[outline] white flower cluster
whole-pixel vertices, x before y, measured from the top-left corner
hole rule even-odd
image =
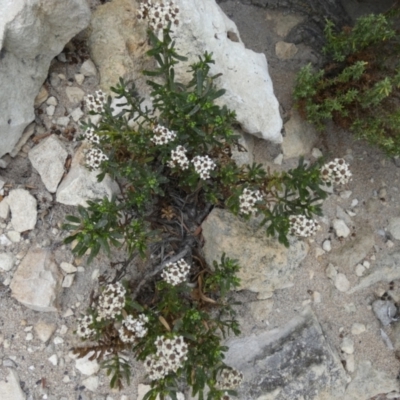
[[[103,161],[109,160],[108,159],[108,158],[100,149],[94,148],[92,148],[87,151],[86,156],[86,163],[89,168],[94,169],[98,169]]]
[[[84,315],[84,316],[77,320],[77,327],[76,334],[80,337],[84,339],[88,339],[95,335],[96,331],[94,329],[90,328],[90,325],[93,324],[94,320],[92,315]]]
[[[183,170],[185,170],[189,168],[189,161],[185,153],[187,151],[183,146],[179,145],[175,150],[172,150],[171,155],[171,161],[169,161],[167,165],[172,168],[177,166],[177,165]]]
[[[289,233],[292,235],[302,237],[308,237],[314,235],[316,232],[318,227],[318,223],[312,219],[309,219],[302,215],[293,215],[289,217],[290,226],[289,229]]]
[[[100,144],[100,139],[99,135],[96,134],[93,127],[88,127],[90,128],[87,128],[84,134],[85,139],[92,143],[96,144]]]
[[[98,114],[102,113],[104,110],[104,104],[106,101],[106,97],[105,93],[100,90],[96,90],[94,95],[91,94],[85,97],[85,101],[87,108],[88,106],[89,111],[93,111]]]
[[[349,170],[349,166],[345,160],[341,158],[335,158],[334,160],[324,165],[321,169],[321,175],[323,180],[329,183],[336,184],[340,185],[348,183],[351,179],[352,175],[351,171]]]
[[[217,386],[219,389],[232,390],[238,387],[241,383],[243,379],[243,374],[239,371],[236,370],[232,368],[230,368],[222,371],[217,382]]]
[[[171,285],[175,286],[185,281],[190,270],[190,267],[183,258],[175,263],[167,263],[161,275],[164,280]]]
[[[153,130],[154,135],[151,139],[151,141],[157,145],[162,145],[174,140],[176,137],[176,133],[173,131],[168,130],[165,126],[157,125]]]
[[[178,16],[179,8],[171,1],[162,1],[159,3],[155,3],[151,0],[143,0],[140,6],[138,13],[138,19],[148,19],[150,28],[154,30],[158,30],[167,27],[168,23],[170,22],[178,26],[179,22]]]
[[[210,171],[214,169],[215,169],[216,165],[208,155],[204,156],[198,156],[194,157],[192,161],[194,165],[195,171],[200,175],[201,179],[209,179],[210,177]]]
[[[244,214],[246,214],[255,213],[257,210],[255,206],[255,205],[257,201],[261,201],[263,198],[261,193],[258,189],[254,191],[246,188],[245,190],[244,188],[243,194],[239,196],[239,202],[240,212]]]
[[[112,284],[108,284],[104,290],[101,294],[99,298],[98,305],[98,315],[97,320],[100,321],[103,319],[113,319],[120,314],[125,304],[125,300],[126,290],[120,282]]]
[[[130,315],[123,320],[121,328],[118,330],[120,339],[125,343],[134,343],[137,338],[142,338],[147,334],[148,330],[145,326],[148,321],[148,317],[144,314],[140,314],[138,318],[135,319]]]
[[[156,354],[153,354],[146,357],[145,362],[145,368],[151,380],[160,380],[170,372],[175,372],[182,366],[183,362],[187,360],[188,347],[182,336],[175,337],[171,339],[162,336],[158,336],[155,342],[157,349]]]

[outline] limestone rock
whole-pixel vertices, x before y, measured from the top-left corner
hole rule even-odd
[[[66,94],[69,101],[74,104],[79,103],[82,101],[85,95],[85,92],[81,89],[77,87],[67,87],[66,90]]]
[[[0,70],[0,104],[2,104],[2,112],[0,116],[0,156],[12,151],[14,147],[25,128],[34,118],[34,101],[47,76],[51,60],[60,53],[67,42],[88,25],[90,17],[90,10],[86,1],[76,0],[50,1],[32,0],[16,0],[3,2],[0,23],[0,44],[2,68]]]
[[[334,281],[335,286],[339,291],[344,292],[348,291],[350,288],[350,283],[347,278],[343,273],[339,273],[335,276]]]
[[[297,54],[298,50],[297,46],[293,43],[289,43],[282,41],[278,41],[275,46],[275,50],[276,54],[277,57],[282,60],[286,60],[290,59],[296,54]]]
[[[57,189],[57,187],[64,173],[64,165],[68,154],[64,146],[54,134],[50,136],[31,149],[28,156],[33,166],[39,173],[46,188],[50,193],[54,193]]]
[[[214,0],[193,0],[189,2],[185,0],[179,0],[175,2],[180,8],[180,23],[173,36],[176,41],[177,52],[188,57],[188,63],[198,62],[198,56],[206,52],[212,52],[216,63],[211,66],[210,75],[220,73],[224,74],[215,82],[227,92],[217,102],[225,105],[236,112],[237,120],[244,131],[267,140],[278,143],[282,142],[281,130],[282,122],[279,112],[279,104],[273,92],[272,82],[268,72],[268,65],[264,54],[257,53],[245,48],[235,23],[228,18]],[[187,65],[178,64],[175,69],[178,80],[188,81]]]
[[[141,71],[153,67],[153,63],[145,56],[145,52],[151,49],[147,46],[146,29],[146,24],[140,22],[136,17],[138,6],[138,0],[115,0],[98,7],[93,13],[91,21],[91,28],[88,40],[88,46],[94,64],[98,66],[98,70],[100,77],[100,84],[102,89],[108,92],[111,86],[115,86],[121,76],[127,80],[134,80],[141,95],[145,97],[145,80],[142,76]]]
[[[34,228],[37,220],[37,201],[27,190],[23,189],[15,189],[11,190],[7,198],[7,201],[10,207],[11,212],[12,216],[11,222],[13,227],[15,231],[19,232],[23,232]]]
[[[12,268],[14,264],[14,258],[12,254],[6,253],[0,253],[0,271],[10,271]]]
[[[366,331],[366,328],[364,324],[359,323],[355,323],[352,325],[351,332],[354,335],[358,335]]]
[[[57,299],[61,283],[62,276],[58,268],[53,259],[51,251],[38,248],[36,249],[30,249],[19,265],[14,275],[10,285],[12,292],[12,296],[27,307],[36,311],[48,312],[53,311],[57,311]]]
[[[84,61],[82,65],[81,64],[80,73],[83,74],[85,77],[90,76],[96,76],[97,74],[97,70],[95,65],[92,60],[88,59],[89,60]]]
[[[92,361],[88,359],[93,355],[93,352],[89,352],[86,356],[81,358],[77,358],[74,354],[72,358],[76,358],[75,364],[76,369],[77,369],[83,374],[89,376],[96,374],[99,370],[100,366],[96,360]]]
[[[360,400],[369,399],[381,393],[387,393],[398,389],[398,381],[394,378],[396,377],[390,378],[383,372],[375,370],[372,366],[370,361],[362,361],[357,367],[355,376],[349,384],[344,397],[343,398],[347,400]]]
[[[56,328],[55,324],[40,320],[34,327],[34,329],[39,339],[44,343],[45,343],[50,339],[54,332]]]
[[[344,221],[340,219],[334,219],[333,222],[333,227],[337,236],[337,237],[341,237],[345,238],[349,236],[350,232],[350,229],[349,229]]]
[[[22,390],[20,386],[20,381],[17,372],[13,369],[8,369],[9,373],[5,381],[0,381],[0,396],[1,400],[26,400],[26,395]]]
[[[211,66],[210,76],[222,72],[222,77],[217,79],[216,84],[227,91],[217,102],[225,105],[236,112],[237,120],[246,132],[277,143],[282,141],[281,131],[282,121],[279,112],[279,104],[273,92],[272,82],[268,72],[268,65],[264,54],[259,54],[245,48],[236,26],[222,11],[214,0],[176,0],[175,4],[180,8],[180,25],[174,29],[173,39],[176,43],[177,52],[188,57],[188,61],[174,66],[177,81],[185,82],[189,81],[188,65],[198,61],[198,57],[206,51],[213,54],[215,61]],[[138,3],[126,0],[114,0],[113,2],[100,7],[94,13],[91,25],[92,30],[89,40],[90,53],[95,64],[99,66],[102,87],[107,90],[118,82],[119,75],[137,81],[145,62],[143,57],[147,49],[145,32],[146,24],[137,21],[135,15]],[[139,83],[138,89],[145,87]]]
[[[300,399],[330,399],[342,399],[347,382],[346,375],[338,356],[331,348],[327,342],[317,319],[310,309],[307,309],[299,315],[291,320],[283,327],[269,331],[265,331],[242,338],[236,338],[228,340],[227,345],[229,349],[226,354],[225,362],[232,367],[241,371],[244,375],[243,384],[238,388],[239,399],[277,400]]]
[[[383,326],[387,326],[391,324],[394,320],[394,316],[395,317],[397,313],[397,309],[394,303],[390,301],[377,299],[379,300],[374,301],[372,305],[372,308],[377,318],[379,319]]]
[[[63,180],[59,186],[56,195],[56,200],[60,203],[70,205],[78,205],[87,206],[87,200],[90,200],[102,198],[106,196],[110,199],[112,195],[118,189],[112,181],[110,177],[106,176],[102,182],[98,182],[97,177],[99,173],[98,171],[90,171],[84,166],[85,162],[85,157],[84,152],[87,145],[83,144],[73,157],[70,170],[68,174]]]
[[[285,160],[286,159],[297,157],[305,155],[311,152],[317,140],[316,130],[312,125],[302,119],[298,113],[294,111],[289,121],[285,123],[284,127],[285,131],[285,135],[283,139],[282,148]]]
[[[205,244],[203,249],[207,263],[212,264],[215,259],[218,263],[224,251],[229,258],[237,259],[241,267],[238,276],[241,280],[240,290],[248,290],[259,293],[258,298],[263,299],[270,297],[275,290],[293,286],[293,273],[308,253],[308,245],[304,242],[293,239],[290,248],[286,248],[274,238],[268,238],[264,229],[259,229],[256,221],[243,222],[228,211],[214,208],[202,225]]]

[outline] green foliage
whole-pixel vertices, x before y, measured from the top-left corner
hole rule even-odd
[[[294,95],[301,113],[321,131],[324,127],[326,120],[332,120],[340,126],[351,130],[356,136],[382,148],[389,155],[400,155],[400,131],[398,105],[400,82],[398,58],[399,52],[399,36],[393,26],[393,17],[399,13],[396,7],[390,14],[369,15],[359,18],[353,28],[346,27],[339,34],[331,21],[327,21],[325,32],[327,43],[324,49],[325,54],[332,59],[323,69],[315,72],[309,64],[298,73]]]
[[[288,246],[289,216],[301,214],[310,218],[321,213],[320,201],[328,195],[320,187],[323,182],[320,174],[321,162],[309,165],[300,160],[298,167],[285,172],[273,173],[256,164],[238,167],[231,157],[232,150],[240,147],[232,127],[235,122],[235,113],[214,102],[225,93],[216,87],[219,75],[209,75],[214,62],[211,54],[205,53],[188,69],[192,77],[187,84],[175,80],[175,66],[186,59],[175,52],[169,26],[163,32],[162,40],[158,39],[151,30],[147,32],[153,49],[148,52],[157,62],[156,70],[143,72],[149,79],[153,109],[148,109],[137,93],[134,84],[121,81],[112,90],[120,102],[118,110],[114,110],[109,97],[101,114],[101,119],[97,126],[89,124],[83,127],[94,131],[99,138],[94,147],[108,156],[100,165],[98,179],[102,181],[107,174],[117,182],[120,190],[115,198],[88,202],[87,208],[78,207],[78,216],[68,216],[64,228],[71,233],[64,242],[76,244],[73,250],[79,257],[89,252],[88,263],[102,250],[112,258],[112,246],[126,252],[128,259],[111,265],[120,267],[116,276],[121,277],[137,254],[147,258],[149,273],[145,273],[142,280],[129,285],[136,288],[126,299],[122,312],[111,319],[100,319],[94,300],[89,312],[93,317],[89,328],[95,332],[91,338],[99,343],[76,349],[80,357],[94,351],[93,358],[103,359],[108,354],[110,359],[104,365],[111,377],[111,384],[120,387],[124,376],[129,374],[127,363],[121,356],[122,351],[132,350],[138,360],[144,360],[156,351],[155,341],[159,336],[170,337],[183,336],[188,344],[188,359],[178,371],[152,382],[152,389],[146,394],[145,399],[154,400],[158,394],[164,400],[167,395],[174,399],[183,379],[192,387],[193,393],[203,399],[206,385],[210,390],[206,400],[220,400],[225,392],[234,395],[233,391],[220,389],[216,383],[219,373],[228,367],[223,362],[225,349],[220,339],[231,333],[238,334],[239,329],[234,310],[229,301],[229,292],[239,286],[237,262],[223,255],[220,263],[215,262],[212,269],[207,266],[197,249],[200,224],[213,206],[229,209],[234,214],[249,220],[253,214],[261,215],[260,225],[265,227],[266,234],[278,236],[280,242]],[[187,254],[189,250],[194,263],[190,275],[190,284],[184,283],[174,286],[158,277],[158,273],[165,267],[166,254]],[[148,334],[130,345],[123,341],[118,327],[129,317],[136,318],[143,312],[148,320]],[[213,165],[208,174],[202,175],[195,165],[196,157],[205,157]],[[242,197],[246,190],[257,194],[257,199],[247,212],[242,206]],[[175,137],[161,144],[155,140],[155,132],[160,126]],[[183,146],[184,154],[179,156],[188,160],[185,168],[171,156],[178,146]],[[154,267],[153,259],[159,259],[162,269]]]
[[[204,391],[207,386],[210,390],[207,396],[208,400],[220,400],[225,391],[216,387],[218,373],[227,366],[223,363],[226,347],[221,345],[221,338],[232,332],[236,335],[240,333],[237,321],[235,320],[236,312],[228,300],[228,291],[238,287],[240,281],[235,275],[240,268],[236,261],[223,255],[220,263],[214,262],[215,270],[205,269],[191,277],[199,284],[194,288],[186,282],[174,286],[160,279],[155,285],[154,299],[146,304],[140,304],[133,300],[128,291],[124,307],[114,319],[104,319],[99,322],[95,318],[90,326],[95,332],[93,336],[99,343],[74,350],[81,356],[94,352],[92,359],[106,357],[106,351],[113,355],[101,364],[111,378],[110,387],[121,387],[124,379],[128,381],[131,373],[129,364],[121,354],[127,350],[132,351],[136,358],[143,361],[156,352],[155,342],[159,336],[169,337],[183,336],[189,348],[187,359],[175,373],[169,373],[163,379],[152,381],[152,390],[146,394],[148,399],[154,399],[159,395],[174,397],[180,389],[182,378],[192,387],[192,394],[204,399]],[[147,335],[137,340],[133,345],[122,342],[117,332],[123,316],[137,317],[143,311],[147,317],[149,329]],[[89,315],[98,316],[96,301],[88,311]]]

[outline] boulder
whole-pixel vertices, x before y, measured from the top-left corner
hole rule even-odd
[[[285,326],[269,331],[258,332],[247,337],[230,339],[227,343],[229,349],[224,360],[226,364],[241,371],[244,376],[243,383],[238,389],[239,399],[276,400],[301,399],[318,400],[348,399],[344,396],[347,380],[347,376],[336,353],[330,346],[325,337],[318,321],[310,309],[306,309],[300,314],[288,322]]]
[[[56,191],[59,183],[64,173],[64,165],[68,154],[64,146],[54,134],[50,136],[31,149],[28,156],[34,168],[38,171],[47,190],[52,193]]]
[[[347,400],[361,400],[370,399],[377,395],[384,393],[388,393],[392,391],[397,391],[399,388],[399,384],[395,377],[390,378],[386,373],[374,369],[370,361],[366,360],[359,363],[354,377],[348,386],[344,398]]]
[[[146,25],[137,19],[138,1],[134,0],[115,0],[98,7],[93,13],[90,26],[90,32],[87,41],[92,60],[97,67],[100,77],[100,84],[103,91],[110,92],[110,86],[115,86],[121,77],[127,80],[134,80],[141,95],[145,97],[145,90],[149,91],[143,87],[145,80],[142,76],[141,71],[152,67],[153,64],[144,53],[150,49],[147,43],[146,34]],[[84,72],[87,69],[85,64]]]
[[[36,311],[46,312],[57,311],[57,299],[61,286],[62,275],[54,261],[51,251],[39,248],[35,249],[31,248],[28,252],[19,265],[14,275],[10,285],[13,297],[27,307]]]
[[[0,157],[12,151],[19,139],[26,126],[34,120],[34,102],[47,76],[51,60],[60,53],[68,41],[88,25],[90,18],[90,10],[86,1],[76,0],[65,0],[61,1],[47,0],[2,0],[0,6],[1,10],[0,25],[0,104],[2,104],[2,112],[0,116]]]
[[[258,227],[257,221],[253,220],[248,222],[242,221],[228,211],[214,208],[202,225],[205,242],[203,249],[206,261],[210,265],[215,261],[220,262],[221,256],[224,251],[229,258],[237,259],[241,267],[238,276],[241,280],[240,290],[248,290],[258,293],[258,299],[270,298],[275,290],[293,286],[293,278],[294,272],[308,253],[308,246],[305,242],[295,239],[291,239],[291,245],[288,249],[275,238],[267,237],[265,229]]]
[[[268,65],[265,55],[245,48],[235,23],[228,18],[214,0],[193,0],[189,2],[185,0],[175,0],[180,9],[179,18],[179,26],[175,28],[173,38],[176,42],[176,49],[178,53],[188,57],[188,62],[176,65],[175,70],[177,79],[181,81],[188,81],[190,77],[187,66],[198,61],[198,57],[204,54],[204,52],[212,53],[215,63],[211,65],[210,75],[222,73],[221,77],[217,79],[216,84],[227,91],[217,102],[225,105],[236,112],[237,120],[245,132],[276,143],[282,143],[281,129],[283,124],[279,112],[279,104],[274,94],[272,82],[268,70]]]

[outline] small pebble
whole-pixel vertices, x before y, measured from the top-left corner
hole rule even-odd
[[[315,291],[313,293],[313,299],[314,303],[321,303],[321,294],[319,292]]]
[[[347,278],[343,273],[338,273],[340,274],[337,274],[334,280],[335,287],[339,290],[339,291],[344,292],[348,291],[350,288],[350,283]]]
[[[316,148],[313,148],[311,153],[313,157],[318,159],[319,158],[323,156],[323,154],[320,149]]]
[[[56,366],[58,362],[58,358],[56,354],[53,354],[52,356],[48,358],[49,361],[55,366]]]
[[[340,197],[343,199],[347,199],[351,196],[352,192],[353,191],[346,190],[348,191],[344,191],[340,193]]]
[[[341,349],[344,353],[349,354],[353,354],[354,352],[354,342],[351,338],[347,337],[345,337],[342,342],[341,347]]]
[[[366,328],[364,324],[359,323],[355,323],[352,325],[351,332],[354,335],[358,335],[366,331]]]
[[[354,207],[358,205],[358,203],[359,203],[357,199],[353,199],[351,203],[351,207]]]
[[[64,340],[60,337],[55,337],[53,341],[56,345],[64,343]]]
[[[365,267],[363,265],[359,264],[357,264],[355,268],[355,271],[356,275],[360,277],[364,275],[365,269]]]
[[[324,251],[329,252],[331,251],[331,241],[329,240],[325,240],[322,245],[322,247]]]

